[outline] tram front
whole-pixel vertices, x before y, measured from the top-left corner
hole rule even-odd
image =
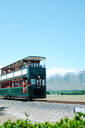
[[[46,73],[45,62],[43,67],[40,63],[41,60],[33,60],[31,64],[28,68],[28,75],[29,81],[28,79],[29,83],[28,82],[29,86],[28,84],[29,88],[28,91],[29,89],[29,97],[32,98],[46,98]],[[45,58],[41,59],[44,60],[45,60]],[[40,59],[39,57],[38,59]]]

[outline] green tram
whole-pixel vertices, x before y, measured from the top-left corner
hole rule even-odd
[[[34,98],[46,98],[46,74],[45,61],[45,57],[33,56],[29,56],[25,58],[9,65],[2,68],[1,67],[0,84],[0,95],[5,97],[6,98],[11,99],[17,97],[23,97],[27,99],[31,99],[32,100]],[[26,83],[26,94],[23,90],[23,81],[27,82]],[[42,64],[42,61],[44,61],[44,64]]]

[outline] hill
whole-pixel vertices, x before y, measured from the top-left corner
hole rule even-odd
[[[82,71],[80,72],[76,74],[77,73],[71,73],[73,72],[69,73],[68,73],[63,76],[62,76],[58,74],[56,74],[56,75],[49,78],[47,78],[47,90],[85,90],[85,71]]]

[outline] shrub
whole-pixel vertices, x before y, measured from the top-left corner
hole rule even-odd
[[[71,119],[67,118],[69,117],[65,117],[65,118],[60,120],[59,122],[55,122],[51,123],[47,121],[48,122],[42,123],[32,123],[28,118],[28,116],[29,115],[25,114],[27,116],[26,120],[18,120],[15,122],[13,122],[9,120],[2,125],[1,124],[0,128],[85,128],[85,114],[81,113],[76,113],[74,117]]]

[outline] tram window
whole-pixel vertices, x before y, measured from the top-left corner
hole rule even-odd
[[[42,86],[45,86],[45,80],[43,78],[42,82]]]
[[[38,87],[39,84],[39,80],[36,81]]]
[[[14,83],[12,83],[12,87],[14,87]]]
[[[36,83],[38,87],[39,86],[42,86],[42,80],[41,79],[37,79]]]
[[[34,67],[38,67],[40,65],[38,63],[34,63]]]
[[[35,66],[33,65],[35,64],[31,63],[31,67]]]
[[[15,82],[15,87],[18,87],[18,82]]]
[[[34,67],[36,67],[36,63],[34,63]]]
[[[35,85],[36,84],[36,80],[35,79],[31,79],[31,85]]]

